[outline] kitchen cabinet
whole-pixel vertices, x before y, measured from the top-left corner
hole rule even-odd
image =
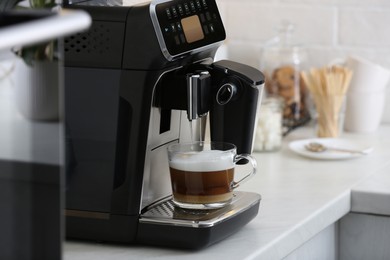
[[[390,259],[390,249],[389,245],[390,237],[390,167],[387,166],[374,175],[364,180],[352,189],[351,212],[340,220],[339,241],[340,255],[340,259],[351,259],[355,260],[372,259]]]
[[[340,221],[339,246],[339,259],[346,260],[350,259],[353,260],[378,259],[390,259],[390,249],[389,245],[390,237],[390,216],[354,213],[350,213]]]

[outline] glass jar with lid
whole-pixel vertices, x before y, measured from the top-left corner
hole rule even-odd
[[[267,43],[263,49],[260,64],[260,68],[264,73],[266,77],[266,93],[269,95],[277,95],[283,98],[284,102],[283,117],[283,125],[286,132],[309,121],[310,117],[306,104],[306,99],[307,91],[299,73],[307,68],[307,54],[305,49],[301,46],[292,44],[291,39],[294,31],[294,27],[291,23],[284,21],[278,28],[277,36]]]

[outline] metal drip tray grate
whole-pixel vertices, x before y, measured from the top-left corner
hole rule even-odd
[[[163,202],[161,202],[153,207],[152,207],[144,214],[142,215],[147,216],[152,216],[166,218],[173,218],[175,209],[174,203],[172,201],[170,196],[169,198],[165,198]]]
[[[142,223],[153,223],[184,226],[197,227],[209,227],[233,217],[248,209],[252,206],[260,201],[261,197],[259,194],[248,192],[235,192],[232,202],[227,206],[219,209],[211,210],[186,210],[176,207],[172,201],[171,197],[164,198],[145,208],[139,220]]]

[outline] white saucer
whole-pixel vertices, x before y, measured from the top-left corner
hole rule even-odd
[[[314,159],[329,160],[335,160],[350,159],[365,156],[373,151],[373,148],[367,145],[361,143],[339,138],[314,138],[312,139],[307,139],[294,141],[289,143],[289,148],[294,152],[305,157]],[[341,148],[345,149],[358,150],[363,152],[366,154],[355,153],[341,152],[329,150],[322,152],[313,152],[309,151],[304,147],[311,142],[317,142],[329,147]]]

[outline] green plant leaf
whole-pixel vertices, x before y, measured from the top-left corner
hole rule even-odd
[[[15,53],[20,56],[25,62],[28,66],[33,66],[35,61],[50,61],[57,60],[56,54],[57,46],[57,41],[49,41],[51,42],[42,43],[37,45],[31,46],[25,46],[20,50]],[[35,9],[51,9],[56,6],[56,0],[29,0],[30,8]],[[12,1],[12,5],[15,6],[23,0],[5,0],[10,5]],[[0,1],[4,1],[4,0],[0,0]]]
[[[26,64],[30,66],[34,66],[35,61],[53,61],[58,59],[58,58],[55,51],[57,47],[56,41],[52,41],[40,44],[26,47],[24,47],[16,53],[19,56],[24,60]]]
[[[56,5],[55,0],[29,0],[30,6],[33,8],[51,8],[55,6]]]

